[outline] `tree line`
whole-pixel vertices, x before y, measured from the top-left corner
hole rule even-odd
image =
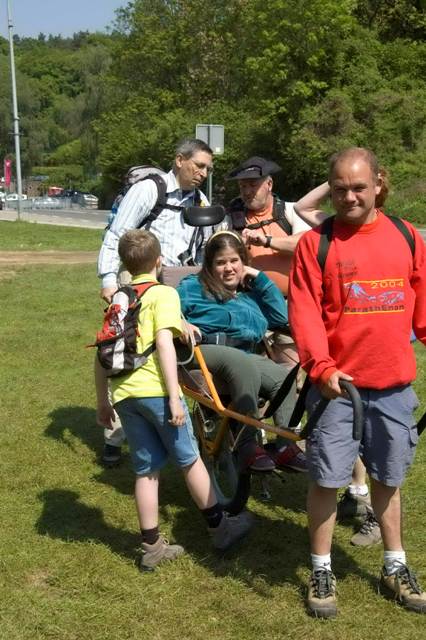
[[[268,0],[135,0],[120,8],[108,34],[82,32],[70,37],[15,38],[18,93],[21,121],[23,173],[49,175],[55,183],[93,190],[108,204],[129,165],[154,163],[167,168],[177,139],[193,135],[197,122],[225,125],[225,154],[215,159],[215,186],[222,186],[224,173],[246,156],[258,154],[275,159],[283,168],[277,187],[286,199],[295,198],[326,178],[328,155],[347,145],[370,146],[390,173],[392,189],[388,207],[412,220],[426,223],[426,125],[426,1],[422,0]],[[5,81],[0,99],[0,150],[3,155],[12,154],[10,91]],[[0,72],[8,76],[7,42],[0,39]]]

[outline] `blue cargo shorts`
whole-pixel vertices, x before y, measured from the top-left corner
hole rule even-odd
[[[382,390],[366,389],[358,389],[362,400],[364,411],[364,430],[361,442],[353,440],[352,433],[353,410],[350,400],[342,397],[330,401],[307,440],[306,454],[310,478],[321,486],[329,488],[339,488],[350,484],[354,462],[359,454],[370,477],[388,486],[398,487],[402,484],[407,471],[413,461],[418,437],[415,420],[413,414],[418,405],[418,400],[411,384]],[[309,415],[314,410],[321,397],[318,387],[312,386],[308,393],[306,404]]]
[[[120,418],[128,443],[134,470],[137,475],[148,475],[161,469],[169,459],[180,467],[185,467],[194,463],[200,455],[196,439],[194,435],[191,421],[186,403],[182,398],[186,419],[184,425],[180,426],[171,425],[168,421],[171,417],[168,401],[168,397],[146,397],[144,398],[127,398],[117,403],[114,407]]]

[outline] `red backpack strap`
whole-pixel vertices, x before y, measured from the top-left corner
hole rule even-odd
[[[131,287],[134,292],[136,295],[136,299],[138,300],[151,288],[160,284],[160,283],[150,281],[152,282],[145,282],[137,284],[132,284]]]

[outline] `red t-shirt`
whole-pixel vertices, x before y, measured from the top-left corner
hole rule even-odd
[[[332,238],[323,274],[318,263],[317,257],[320,234],[318,228],[307,232],[300,240],[297,247],[290,279],[289,311],[290,323],[298,348],[301,363],[314,382],[326,381],[336,368],[354,377],[355,386],[379,389],[406,384],[415,378],[415,357],[410,341],[412,327],[418,339],[426,345],[426,254],[424,240],[410,224],[405,223],[415,238],[415,254],[413,259],[408,243],[401,233],[387,217],[378,211],[378,217],[373,223],[360,226],[345,224],[335,220]]]

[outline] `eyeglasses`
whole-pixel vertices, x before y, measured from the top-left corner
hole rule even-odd
[[[213,167],[212,165],[208,165],[204,163],[198,162],[191,158],[190,157],[191,162],[201,171],[205,171],[204,170],[209,174],[213,172]]]

